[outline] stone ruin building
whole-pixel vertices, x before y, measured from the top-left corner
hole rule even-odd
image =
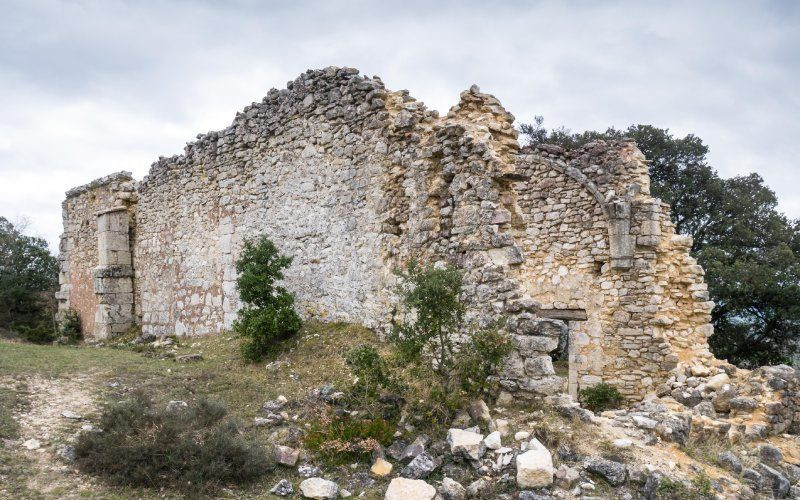
[[[682,380],[736,370],[711,356],[706,339],[712,332],[709,297],[701,268],[689,254],[692,239],[675,233],[667,204],[651,196],[647,161],[632,141],[596,142],[570,152],[555,146],[521,149],[511,115],[496,98],[472,86],[443,117],[403,91],[389,91],[378,77],[368,78],[349,68],[328,68],[308,72],[241,111],[226,130],[199,135],[181,155],[158,159],[141,182],[122,171],[68,191],[64,200],[59,305],[78,312],[88,335],[101,340],[139,326],[144,334],[199,336],[229,329],[239,307],[234,263],[245,239],[267,234],[283,252],[295,257],[285,279],[303,317],[356,322],[381,331],[397,313],[393,271],[415,256],[429,262],[450,261],[464,269],[470,321],[481,326],[503,316],[517,347],[500,375],[503,388],[524,398],[578,390],[605,380],[633,401],[655,392],[683,391]],[[792,424],[795,390],[785,386],[763,396],[780,407],[760,417],[779,432]],[[550,357],[561,350],[567,360],[567,380],[556,374]]]

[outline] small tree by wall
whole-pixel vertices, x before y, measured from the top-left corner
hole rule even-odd
[[[253,362],[261,361],[266,355],[276,352],[280,342],[292,336],[300,329],[301,321],[293,307],[295,297],[285,289],[275,283],[284,278],[283,271],[292,263],[292,258],[280,254],[272,241],[264,235],[259,238],[246,241],[241,256],[236,262],[237,278],[237,288],[244,306],[239,313],[239,318],[233,323],[233,330],[242,337],[241,351],[244,358]]]

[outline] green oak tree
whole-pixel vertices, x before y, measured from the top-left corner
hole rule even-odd
[[[49,317],[47,308],[52,302],[52,295],[57,287],[58,264],[56,259],[49,251],[45,239],[25,235],[4,217],[0,217],[0,328],[8,329],[33,326],[46,320],[52,325],[52,321]]]

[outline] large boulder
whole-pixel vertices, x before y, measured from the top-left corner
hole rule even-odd
[[[312,477],[301,482],[300,489],[304,497],[315,499],[328,499],[337,498],[339,491],[339,487],[335,482],[316,477]]]
[[[775,469],[762,463],[758,465],[758,470],[765,481],[764,487],[771,489],[776,498],[783,498],[787,496],[791,485],[789,481],[785,476]]]
[[[484,436],[478,433],[460,429],[450,429],[448,432],[447,440],[451,453],[455,455],[460,455],[470,460],[478,460],[484,455],[486,448],[484,441]]]
[[[586,470],[599,475],[600,476],[613,486],[620,486],[624,484],[627,478],[627,469],[625,465],[619,462],[598,457],[595,457],[588,460],[585,466]]]
[[[552,485],[553,481],[554,468],[550,451],[535,438],[529,442],[527,451],[517,456],[516,462],[517,470],[517,485],[521,488],[537,488],[546,487]]]
[[[436,495],[436,489],[432,486],[422,480],[418,480],[399,477],[392,479],[385,493],[384,500],[432,500]]]
[[[709,378],[705,385],[706,389],[710,391],[717,391],[725,385],[730,383],[730,378],[726,373],[722,372]]]

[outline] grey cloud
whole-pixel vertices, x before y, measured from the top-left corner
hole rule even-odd
[[[565,125],[575,130],[645,122],[668,127],[678,133],[694,132],[710,144],[712,163],[726,176],[757,170],[779,194],[782,209],[795,218],[800,216],[800,189],[796,187],[800,102],[795,87],[800,75],[799,4],[791,2],[524,2],[321,1],[309,2],[210,1],[184,2],[120,2],[0,1],[0,109],[0,214],[28,214],[34,232],[43,233],[54,246],[60,229],[60,205],[65,189],[114,170],[127,169],[142,177],[155,157],[177,153],[198,133],[227,126],[236,111],[311,67],[345,64],[382,77],[391,89],[405,88],[432,107],[444,111],[457,101],[458,93],[473,83],[496,95],[522,123],[541,113],[549,125]]]

